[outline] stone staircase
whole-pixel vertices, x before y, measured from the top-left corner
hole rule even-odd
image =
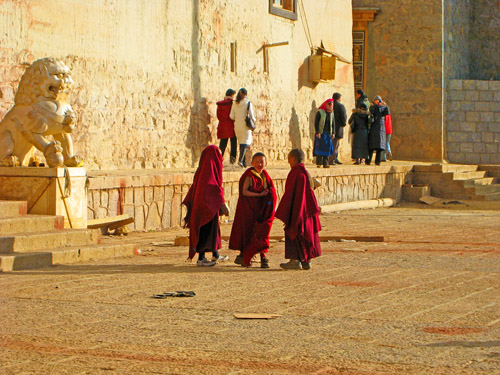
[[[83,261],[133,255],[137,246],[130,244],[108,244],[102,243],[100,230],[94,229],[64,229],[64,217],[57,216],[27,215],[27,202],[19,201],[0,201],[0,272],[31,269],[53,265],[74,263]]]
[[[435,164],[431,165],[415,165],[413,169],[412,180],[412,184],[425,184],[431,186],[431,195],[436,197],[450,199],[474,200],[493,201],[500,201],[500,166],[489,166],[446,164]]]

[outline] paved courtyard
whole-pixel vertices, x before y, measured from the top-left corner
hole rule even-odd
[[[315,260],[311,271],[283,271],[277,266],[283,258],[284,244],[274,240],[270,253],[271,269],[245,269],[228,262],[212,268],[200,268],[185,262],[187,247],[173,247],[172,240],[187,231],[180,229],[159,233],[141,233],[105,241],[137,241],[142,252],[136,257],[106,260],[28,271],[0,274],[0,374],[392,374],[500,374],[500,210],[431,209],[418,204],[403,207],[334,213],[322,216],[323,236],[384,236],[384,242],[323,241],[323,256]],[[272,320],[241,320],[234,317],[235,312],[272,313],[282,316]],[[154,294],[179,290],[194,290],[196,297],[153,299]],[[282,224],[276,220],[272,235],[282,235]],[[235,256],[224,241],[222,253]],[[222,229],[224,236],[230,233],[230,224],[224,224]]]

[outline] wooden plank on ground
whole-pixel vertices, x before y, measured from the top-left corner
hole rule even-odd
[[[347,240],[345,241],[367,242],[384,242],[384,236],[320,236],[320,242],[336,241]],[[284,236],[270,236],[269,239],[271,240],[275,240],[279,241],[284,240]],[[222,236],[222,240],[229,240],[229,236]]]
[[[125,215],[120,215],[116,216],[103,218],[99,219],[88,220],[87,228],[92,229],[103,228],[107,228],[111,230],[123,226],[127,225],[134,222],[134,218],[133,218],[128,215],[124,214]]]
[[[234,313],[234,317],[238,319],[274,319],[278,317],[279,317],[283,316],[278,314],[257,313],[256,313]]]

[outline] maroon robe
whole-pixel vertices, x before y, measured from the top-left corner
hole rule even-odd
[[[245,265],[249,265],[253,256],[260,252],[268,253],[269,245],[269,236],[272,224],[274,220],[274,214],[276,203],[276,191],[273,182],[268,173],[264,169],[261,176],[267,180],[266,188],[263,180],[257,176],[253,167],[246,170],[241,177],[239,183],[239,196],[237,205],[228,248],[242,251],[244,257],[243,261]],[[251,197],[243,195],[243,188],[244,182],[247,177],[251,178],[252,182],[249,189],[251,192],[260,193],[269,187],[269,194],[262,197]]]
[[[199,165],[194,176],[193,182],[183,202],[187,209],[187,213],[184,219],[185,223],[185,227],[189,228],[189,259],[193,258],[197,250],[204,251],[215,251],[221,248],[221,241],[220,228],[218,220],[220,206],[225,202],[224,197],[224,190],[222,186],[222,156],[220,151],[217,146],[211,145],[205,148],[201,155]]]
[[[275,216],[284,222],[285,226],[285,259],[297,259],[303,262],[308,262],[312,259],[321,255],[320,239],[318,234],[321,229],[321,225],[319,217],[320,211],[315,195],[311,186],[310,177],[303,164],[299,164],[292,168],[287,177],[284,194],[276,211]]]

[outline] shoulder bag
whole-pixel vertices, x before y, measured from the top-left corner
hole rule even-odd
[[[245,120],[247,126],[251,131],[255,130],[255,124],[254,122],[249,115],[250,100],[247,105],[247,114]]]

